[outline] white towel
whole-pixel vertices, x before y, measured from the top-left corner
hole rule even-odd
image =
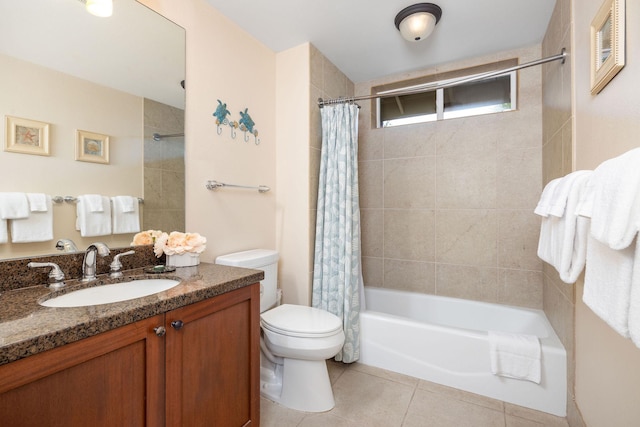
[[[621,250],[615,250],[600,242],[590,235],[587,244],[587,260],[585,272],[585,280],[583,298],[584,303],[597,315],[622,336],[629,337],[629,317],[632,279],[636,255],[636,247],[630,246]]]
[[[578,181],[584,183],[585,177],[589,176],[594,172],[587,170],[578,170],[580,171],[575,171],[561,178],[553,193],[553,196],[550,204],[549,215],[558,217],[562,217],[565,213],[565,208],[567,207],[569,196],[574,185]],[[582,189],[576,197],[575,204],[572,208],[571,214],[575,216],[575,209],[580,197],[582,193]]]
[[[111,198],[113,205],[113,212],[112,216],[113,222],[113,226],[112,230],[114,235],[115,234],[136,233],[140,231],[139,210],[139,203],[137,198],[129,196],[117,196]]]
[[[604,162],[595,169],[585,188],[584,196],[577,209],[578,213],[591,218],[590,234],[599,241],[606,244],[613,249],[623,249],[629,246],[638,232],[640,223],[640,148],[626,152],[622,155]]]
[[[47,201],[47,195],[40,193],[27,193],[26,195],[28,200],[29,206],[31,212],[46,212],[48,208]]]
[[[102,196],[102,203],[103,208],[102,212],[91,211],[91,207],[87,205],[86,200],[84,196],[79,196],[76,208],[77,212],[77,217],[76,226],[82,237],[101,236],[111,234],[112,227],[111,212],[111,205],[108,197]]]
[[[560,182],[562,178],[557,178],[547,183],[543,190],[539,201],[535,209],[534,208],[534,213],[543,217],[547,217],[549,214],[551,208],[552,200],[555,190],[557,186]]]
[[[105,199],[103,196],[96,194],[89,194],[83,195],[78,197],[78,200],[82,200],[85,205],[88,212],[104,212],[105,206],[104,208]],[[108,197],[106,200],[108,204]]]
[[[32,211],[28,218],[10,220],[11,236],[12,242],[19,243],[40,242],[53,240],[53,214],[51,196],[47,195],[45,198],[45,211]]]
[[[0,195],[0,219],[10,219],[27,218],[29,215],[29,206],[27,197],[25,193],[15,192],[2,192]]]
[[[539,384],[541,380],[541,348],[539,340],[537,336],[524,334],[517,334],[493,331],[488,331],[490,350],[491,370],[492,374],[506,377],[531,381]]]
[[[117,202],[122,212],[127,213],[134,212],[139,204],[137,197],[129,196],[116,196],[111,198],[112,202],[116,203]]]
[[[0,244],[9,242],[8,241],[8,237],[7,220],[1,219],[0,220]]]
[[[640,238],[636,237],[636,244],[634,260],[634,265],[631,282],[630,299],[629,305],[628,324],[629,333],[630,337],[636,346],[640,348]]]
[[[584,187],[590,176],[590,171],[579,171],[568,175],[560,180],[556,187],[555,196],[551,203],[557,207],[555,212],[550,211],[548,216],[542,218],[537,253],[540,258],[554,267],[558,272],[562,281],[566,283],[575,283],[585,265],[589,219],[575,214],[576,207],[579,201]],[[560,211],[559,205],[564,213],[559,217],[554,214]]]

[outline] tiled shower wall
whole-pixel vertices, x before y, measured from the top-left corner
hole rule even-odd
[[[144,200],[142,229],[158,229],[166,232],[177,231],[185,231],[185,192],[184,136],[180,137],[164,138],[159,141],[153,139],[153,133],[165,135],[184,133],[184,110],[163,104],[149,99],[144,99]]]
[[[536,254],[540,222],[533,212],[541,191],[542,175],[541,161],[542,143],[541,67],[532,67],[518,72],[518,111],[380,129],[372,128],[372,102],[362,100],[360,115],[359,162],[362,232],[363,270],[365,285],[537,308],[543,306],[542,265]],[[426,75],[431,75],[512,58],[519,58],[520,64],[540,58],[541,48],[536,46],[417,72],[356,84],[356,95],[370,94],[372,87]]]
[[[570,59],[562,65],[558,63],[549,63],[542,66],[542,91],[543,113],[542,119],[543,141],[542,172],[543,185],[554,179],[572,172],[573,168],[572,127],[573,118],[571,102],[572,81],[571,76],[571,33],[572,21],[570,0],[558,0],[542,44],[542,55],[547,56],[558,54],[562,48],[566,48]],[[574,394],[575,375],[574,314],[576,297],[574,285],[562,283],[556,270],[548,264],[543,264],[544,310],[567,352],[568,413],[567,418],[569,425],[573,427],[583,427],[584,423],[576,406]]]

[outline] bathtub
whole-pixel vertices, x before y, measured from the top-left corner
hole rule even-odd
[[[365,287],[365,301],[366,311],[361,312],[361,363],[400,373],[559,416],[566,416],[566,352],[543,312],[537,310],[401,291]],[[488,337],[488,330],[536,335],[540,338],[542,353],[542,374],[540,384],[524,380],[511,379],[491,374]]]

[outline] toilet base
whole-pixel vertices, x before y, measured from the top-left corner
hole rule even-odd
[[[323,412],[331,410],[335,404],[325,359],[314,361],[284,358],[283,365],[272,363],[263,356],[261,362],[261,395],[268,399],[291,409],[308,412]]]

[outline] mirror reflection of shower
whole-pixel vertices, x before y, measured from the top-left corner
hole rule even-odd
[[[144,107],[145,114],[144,123],[144,185],[145,203],[143,213],[143,229],[154,229],[166,231],[185,231],[185,197],[184,193],[185,177],[184,150],[185,146],[184,129],[184,110],[154,101],[145,98]]]

